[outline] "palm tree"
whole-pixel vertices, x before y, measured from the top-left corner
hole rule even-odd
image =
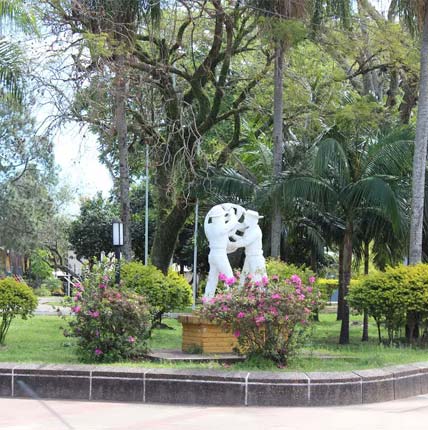
[[[3,101],[15,103],[21,101],[22,95],[22,76],[23,54],[17,44],[11,42],[4,36],[0,38],[0,96]],[[26,33],[38,33],[34,17],[28,11],[24,6],[23,0],[0,0],[0,29],[4,29],[4,27],[15,27]],[[4,34],[4,30],[0,33]]]
[[[399,190],[401,176],[405,172],[406,162],[411,152],[408,132],[404,131],[400,136],[396,133],[374,142],[366,138],[349,141],[343,138],[328,138],[319,143],[314,160],[312,176],[291,178],[283,182],[282,191],[284,198],[289,201],[299,197],[318,204],[326,215],[333,214],[342,218],[344,227],[342,234],[343,258],[343,280],[340,286],[344,298],[347,294],[351,276],[354,235],[360,219],[370,213],[390,221],[396,232],[402,227],[405,214],[400,203]],[[344,344],[349,343],[349,308],[345,299],[339,343]]]
[[[281,29],[281,20],[294,20],[304,18],[308,4],[308,0],[289,1],[291,0],[256,0],[249,3],[254,4],[257,15],[269,17],[270,31],[274,47],[274,82],[273,105],[273,162],[272,169],[274,178],[278,179],[281,174],[283,165],[282,160],[284,149],[283,116],[283,90],[284,58],[286,47],[289,46],[291,41],[286,39]],[[274,257],[280,257],[282,223],[281,210],[279,202],[274,202],[272,210],[271,227],[271,247],[270,254]],[[266,28],[265,24],[261,27]]]
[[[310,17],[313,25],[319,25],[326,15],[332,15],[339,16],[346,25],[349,14],[350,1],[344,0],[340,2],[329,0],[248,0],[249,5],[254,8],[256,15],[269,18],[262,21],[262,31],[268,30],[274,45],[274,83],[273,106],[273,154],[272,173],[276,181],[280,181],[283,165],[284,143],[283,110],[283,91],[284,57],[287,48],[298,41],[303,34],[296,25],[287,29],[287,21],[293,24],[306,17]],[[271,229],[271,245],[270,254],[274,257],[280,257],[282,224],[281,203],[275,200],[272,204]]]

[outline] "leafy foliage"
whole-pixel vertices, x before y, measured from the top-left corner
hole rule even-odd
[[[286,365],[290,357],[294,354],[304,338],[304,333],[309,324],[309,317],[312,311],[317,309],[319,305],[319,296],[312,285],[315,279],[311,278],[310,284],[304,284],[298,275],[294,275],[287,279],[271,278],[271,283],[266,276],[263,286],[259,283],[248,280],[242,289],[232,288],[228,293],[219,295],[205,302],[200,311],[200,315],[208,320],[218,322],[225,330],[233,332],[238,341],[240,351],[247,354],[261,356],[273,361],[281,366]]]
[[[30,287],[11,278],[7,278],[0,280],[0,315],[1,319],[0,330],[0,343],[1,345],[5,343],[5,339],[11,323],[15,317],[19,316],[23,319],[27,319],[37,307],[37,299]]]
[[[191,287],[184,277],[175,272],[170,270],[166,276],[159,270],[155,267],[151,265],[146,266],[138,262],[131,262],[121,266],[121,277],[124,287],[146,297],[152,309],[153,319],[160,322],[163,314],[174,309],[181,309],[191,303],[192,297],[192,291]]]
[[[100,192],[92,199],[84,200],[81,205],[79,217],[71,223],[69,234],[69,239],[77,254],[78,258],[83,258],[91,259],[100,257],[101,252],[109,252],[113,250],[112,239],[112,222],[116,213],[113,205],[104,199]]]
[[[299,267],[295,265],[286,263],[278,259],[269,258],[266,262],[267,275],[271,277],[276,275],[281,279],[288,279],[293,275],[297,275],[305,283],[309,283],[309,278],[314,276],[314,273],[309,269],[303,266]]]
[[[147,340],[150,335],[151,326],[150,317],[150,308],[144,296],[114,288],[114,282],[111,276],[115,269],[106,264],[101,264],[94,267],[92,272],[87,273],[82,284],[77,284],[74,299],[76,304],[72,308],[76,318],[69,322],[70,329],[63,332],[67,336],[77,337],[78,343],[78,353],[84,361],[109,362],[140,357],[148,350]]]
[[[428,265],[422,264],[412,266],[400,266],[387,268],[385,272],[378,272],[363,278],[355,285],[352,285],[347,299],[352,307],[361,313],[365,310],[374,318],[379,328],[384,325],[388,333],[388,340],[390,344],[399,339],[406,324],[408,325],[407,332],[408,341],[412,339],[415,325],[426,329],[428,322]],[[379,331],[379,341],[381,341],[380,330]]]

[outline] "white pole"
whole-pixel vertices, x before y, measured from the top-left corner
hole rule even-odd
[[[146,142],[146,153],[145,186],[145,252],[144,261],[145,265],[148,265],[148,248],[149,220],[149,148]]]
[[[196,304],[197,281],[197,256],[198,246],[197,242],[198,238],[198,220],[199,202],[200,201],[196,200],[195,211],[195,217],[194,238],[194,242],[193,275],[193,301],[192,308],[194,311]]]

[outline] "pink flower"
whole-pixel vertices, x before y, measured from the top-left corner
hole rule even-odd
[[[133,343],[135,342],[135,338],[133,336],[129,336],[128,338],[128,342]]]
[[[253,277],[252,274],[248,274],[246,277],[248,280],[252,280]]]
[[[271,298],[274,299],[280,299],[281,297],[282,296],[278,293],[273,293],[275,294],[272,294]]]
[[[204,297],[202,297],[202,303],[204,304],[208,302],[208,298]]]
[[[99,288],[102,289],[106,289],[107,285],[102,283],[100,285],[99,283]]]
[[[75,306],[71,308],[72,312],[77,313],[79,313],[81,311],[81,307],[79,306]]]
[[[278,311],[277,308],[276,308],[272,306],[273,307],[270,307],[269,311],[272,315],[276,316],[278,315]]]
[[[269,279],[265,274],[262,278],[262,282],[264,286],[268,285],[269,281]]]
[[[121,298],[121,294],[119,293],[117,293],[116,296],[117,299],[120,299]]]
[[[285,315],[285,320],[288,321],[289,320],[289,316],[287,315]]]
[[[254,286],[259,287],[261,286],[261,282],[259,281],[255,281],[254,284]]]
[[[108,281],[109,280],[109,276],[108,275],[104,275],[103,278],[104,281]]]
[[[222,281],[226,281],[228,279],[226,275],[224,273],[220,273],[218,277],[219,280]]]
[[[301,284],[301,278],[297,275],[292,275],[290,278],[290,279],[293,283],[300,284]]]
[[[221,307],[221,311],[224,312],[225,312],[229,311],[229,307],[225,305],[222,305]]]
[[[241,311],[241,313],[240,311],[237,315],[237,318],[244,318],[245,317],[245,313]]]
[[[309,314],[311,313],[311,310],[305,307],[304,309],[304,313]]]
[[[265,317],[262,315],[260,315],[256,317],[255,320],[256,325],[258,326],[264,322],[265,321]]]
[[[311,293],[313,290],[313,288],[312,287],[308,287],[307,290],[307,292]]]
[[[240,337],[241,334],[239,330],[235,330],[233,334],[235,338],[236,336],[236,338]]]
[[[98,318],[100,314],[99,311],[95,311],[91,312],[90,310],[90,315],[94,318]]]
[[[315,279],[316,281],[315,277],[311,276],[310,278],[309,276],[309,281],[311,284],[315,283]]]
[[[102,355],[103,353],[103,351],[101,349],[97,348],[95,350],[95,355],[98,356]]]
[[[228,286],[232,285],[236,282],[236,278],[233,276],[229,278],[226,278],[225,282]]]
[[[279,281],[279,276],[277,275],[272,275],[271,278],[272,281]]]

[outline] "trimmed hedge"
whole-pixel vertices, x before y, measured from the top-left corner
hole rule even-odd
[[[27,319],[33,312],[36,309],[38,301],[32,289],[24,283],[21,283],[10,277],[0,280],[0,344],[4,344],[6,336],[12,321],[15,317],[19,316],[23,319]]]
[[[152,309],[153,317],[154,321],[161,322],[162,315],[167,312],[177,309],[182,309],[192,303],[192,289],[190,285],[184,277],[174,271],[170,270],[166,276],[154,266],[150,265],[146,266],[139,262],[131,262],[124,264],[121,268],[121,277],[124,287],[137,293],[145,296]]]
[[[382,342],[380,328],[383,324],[388,333],[388,340],[390,344],[398,340],[405,333],[408,342],[412,341],[421,328],[425,333],[428,323],[428,264],[418,264],[420,265],[390,267],[384,272],[379,272],[361,279],[355,284],[351,286],[347,299],[350,305],[361,314],[366,310],[375,319],[378,329],[379,341]]]

